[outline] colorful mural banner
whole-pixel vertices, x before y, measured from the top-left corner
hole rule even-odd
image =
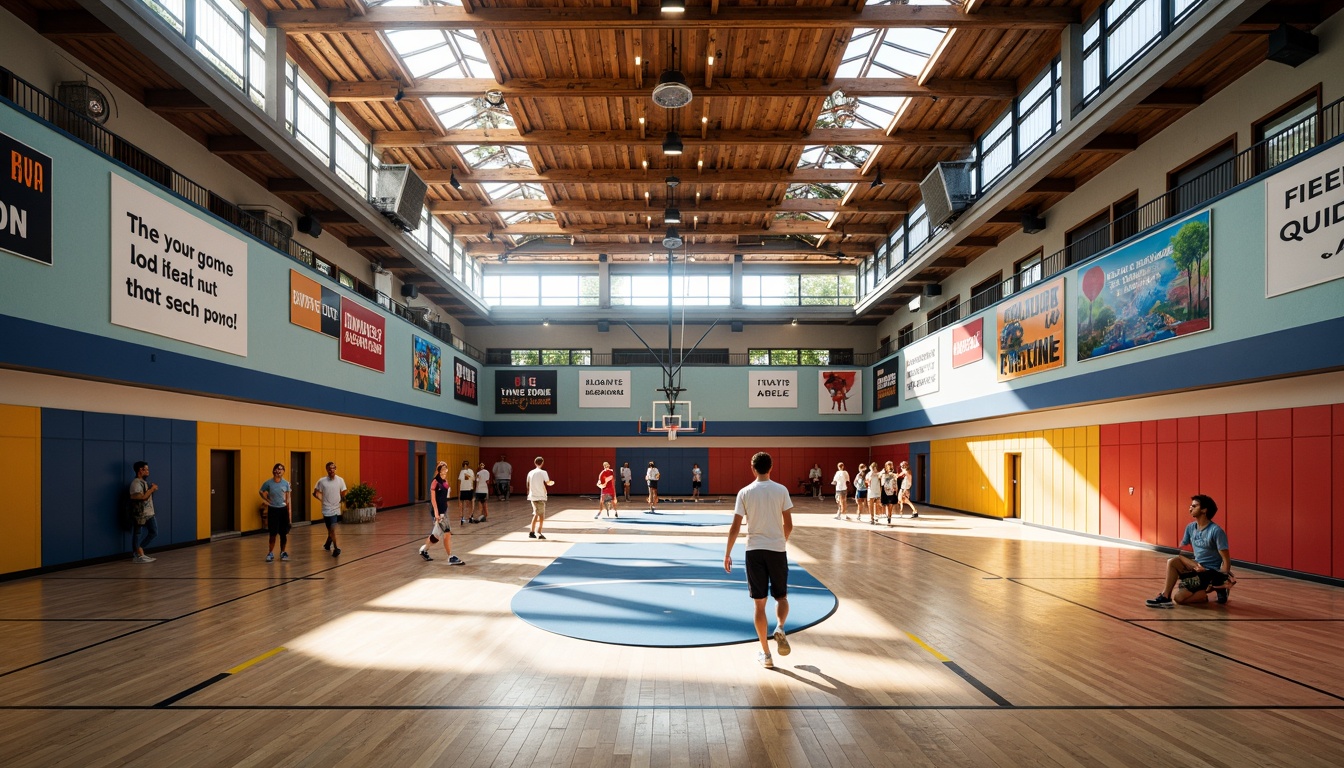
[[[339,337],[340,323],[339,294],[314,280],[291,269],[290,274],[290,323],[335,338]]]
[[[341,315],[340,360],[381,372],[385,372],[385,317],[344,297],[340,297]]]
[[[818,382],[819,414],[824,415],[855,414],[863,414],[862,379],[861,372],[856,370],[823,370],[818,372]]]
[[[54,223],[52,177],[52,159],[5,134],[0,133],[0,157],[4,157],[5,174],[0,174],[0,250],[49,265],[53,264],[53,229]]]
[[[461,358],[454,357],[454,399],[473,405],[478,404],[478,369]]]
[[[1272,297],[1344,277],[1344,143],[1314,155],[1270,177],[1265,183],[1266,210],[1266,298]]]
[[[748,370],[748,408],[797,408],[797,394],[798,372],[794,370]]]
[[[938,392],[940,388],[940,359],[937,335],[923,339],[917,343],[907,346],[902,352],[904,359],[904,388],[907,401],[926,395]]]
[[[556,370],[529,370],[510,369],[495,371],[495,383],[496,389],[495,414],[557,414],[557,386],[558,376]]]
[[[413,333],[412,384],[413,388],[436,395],[441,395],[441,349],[435,345]]]
[[[996,312],[999,331],[997,339],[997,378],[1000,382],[1063,367],[1065,348],[1064,325],[1064,278],[1060,277],[1014,295],[998,305]]]
[[[899,356],[893,356],[874,366],[873,377],[873,407],[874,411],[895,407],[899,404],[898,384],[899,378]]]
[[[1092,263],[1078,274],[1077,361],[1087,360],[1210,329],[1211,325],[1211,211],[1207,211],[1166,227]]]
[[[952,328],[952,367],[955,369],[974,362],[980,361],[983,357],[983,317],[975,320]]]

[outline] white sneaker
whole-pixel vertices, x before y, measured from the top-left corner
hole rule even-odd
[[[138,563],[149,563],[154,561],[156,559],[145,555],[138,555],[133,558],[133,562]]]
[[[774,666],[771,654],[764,652],[759,652],[757,658],[757,659],[761,666],[767,669],[773,669]]]
[[[782,628],[778,628],[775,632],[773,636],[776,642],[779,655],[786,656],[790,654],[791,650],[790,645]]]

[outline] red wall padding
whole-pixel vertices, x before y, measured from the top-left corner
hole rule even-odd
[[[1227,530],[1234,559],[1344,579],[1344,404],[1104,425],[1100,426],[1100,485],[1101,535],[1176,547],[1188,521],[1188,497],[1199,492],[1211,496],[1220,505],[1216,521]]]
[[[361,480],[377,489],[381,498],[380,507],[391,507],[410,503],[409,492],[409,448],[407,440],[360,436],[360,474]]]

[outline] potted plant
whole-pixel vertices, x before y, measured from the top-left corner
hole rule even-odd
[[[348,523],[360,523],[372,521],[376,515],[376,505],[379,500],[376,489],[372,486],[365,483],[359,483],[347,489],[344,501],[348,513],[341,520]]]

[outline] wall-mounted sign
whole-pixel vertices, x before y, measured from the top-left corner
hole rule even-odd
[[[1004,381],[1064,366],[1065,339],[1064,334],[1064,278],[1060,277],[1014,295],[997,307],[997,323],[999,330],[997,341],[997,380]]]
[[[110,174],[110,199],[111,323],[245,357],[248,349],[248,249],[245,241],[127,179]]]
[[[296,271],[290,270],[290,322],[294,324],[337,339],[340,332],[340,308],[339,293]]]
[[[413,333],[412,382],[413,388],[436,395],[441,395],[441,351],[439,347]]]
[[[983,356],[983,318],[978,318],[970,322],[954,327],[952,331],[952,367],[957,368],[981,360]]]
[[[748,408],[797,408],[797,394],[798,374],[797,370],[748,370]]]
[[[52,162],[51,158],[0,132],[0,159],[3,163],[4,173],[0,175],[0,250],[49,265],[53,263],[53,219]]]
[[[875,366],[873,375],[874,411],[895,407],[899,404],[898,384],[899,378],[899,356],[893,356]]]
[[[496,390],[495,407],[495,414],[519,414],[524,413],[557,414],[557,372],[553,370],[534,370],[508,369],[495,371]]]
[[[454,357],[454,399],[474,405],[478,403],[478,369],[461,358]]]
[[[819,415],[857,414],[863,413],[862,380],[859,370],[823,370],[818,372]]]
[[[578,403],[580,408],[630,408],[631,371],[627,370],[594,370],[596,371],[581,371],[579,381],[579,399]]]
[[[907,346],[902,352],[905,361],[904,391],[907,400],[938,392],[940,387],[939,351],[938,344],[939,337],[936,335]]]
[[[346,298],[342,297],[340,302],[341,314],[340,360],[381,372],[385,372],[385,317]]]
[[[1270,297],[1344,277],[1344,144],[1339,145],[1315,155],[1265,181],[1266,205],[1266,296]]]

